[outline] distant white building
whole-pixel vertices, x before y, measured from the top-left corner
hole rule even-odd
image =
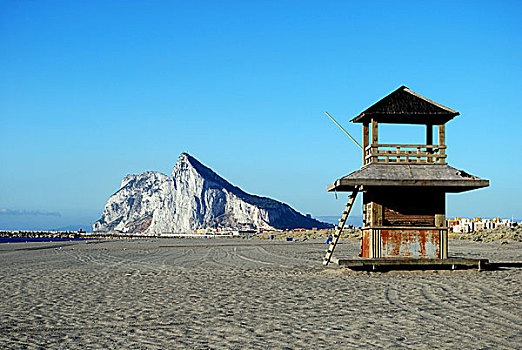
[[[452,233],[470,233],[474,232],[478,230],[487,229],[492,229],[503,226],[512,227],[516,222],[510,219],[503,219],[497,218],[489,219],[475,218],[471,219],[465,218],[457,218],[453,219],[447,219],[447,225]]]

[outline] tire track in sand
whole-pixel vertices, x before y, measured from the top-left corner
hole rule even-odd
[[[472,318],[476,319],[478,318],[489,323],[492,322],[490,318],[491,314],[498,316],[496,323],[504,327],[514,327],[522,331],[521,318],[507,312],[480,303],[475,299],[467,297],[461,293],[457,293],[448,286],[437,283],[439,290],[444,292],[446,295],[450,295],[467,304],[466,306],[458,307],[454,306],[454,303],[446,302],[449,298],[441,297],[442,293],[436,293],[431,290],[434,283],[430,286],[425,284],[420,285],[422,293],[428,301],[440,307],[447,309],[451,309],[459,314],[465,314]],[[500,320],[504,319],[511,321],[510,324]],[[473,312],[469,312],[468,310],[473,310]]]
[[[428,320],[438,326],[444,325],[447,327],[451,327],[451,331],[458,334],[463,337],[468,339],[472,342],[477,339],[488,339],[498,348],[501,346],[506,349],[514,349],[518,347],[518,343],[513,342],[501,337],[496,337],[484,331],[477,330],[463,322],[459,322],[453,321],[453,319],[458,320],[460,311],[453,317],[449,317],[446,315],[450,314],[449,310],[442,305],[434,304],[445,313],[445,317],[434,314],[414,307],[411,302],[404,302],[401,300],[411,300],[411,294],[405,295],[400,295],[400,291],[387,285],[386,284],[385,293],[386,300],[393,305],[412,315],[421,316],[424,320]],[[425,298],[419,305],[429,301],[421,292],[419,296]],[[412,283],[408,280],[408,284]],[[418,286],[418,282],[414,284]]]

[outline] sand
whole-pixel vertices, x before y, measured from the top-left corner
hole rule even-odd
[[[321,261],[326,246],[320,241],[293,242],[231,239],[150,239],[117,241],[0,244],[0,317],[0,344],[5,348],[103,349],[107,348],[164,349],[180,348],[205,349],[388,348],[428,349],[469,348],[516,349],[522,345],[522,267],[510,267],[492,271],[461,270],[457,271],[395,271],[384,273],[357,272],[333,267],[323,268]],[[498,242],[484,243],[450,240],[449,247],[452,256],[489,258],[494,261],[522,261],[522,243],[514,242],[502,245]],[[355,256],[358,250],[358,241],[346,239],[338,247],[337,256]]]

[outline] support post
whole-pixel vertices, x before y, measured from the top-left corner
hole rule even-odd
[[[372,144],[371,150],[372,154],[376,152],[378,152],[378,124],[376,120],[372,119],[371,122],[371,146]],[[377,158],[370,158],[370,162],[375,160],[375,162],[377,162]]]
[[[382,226],[383,224],[383,208],[381,204],[374,202],[371,203],[372,209],[372,214],[371,225],[374,226]]]
[[[364,166],[367,162],[366,158],[367,152],[367,150],[366,149],[369,144],[369,125],[368,123],[364,123],[363,126],[363,164]]]
[[[372,119],[371,122],[371,126],[372,130],[371,131],[372,135],[372,139],[371,144],[372,142],[372,146],[376,146],[378,143],[378,124],[376,120]]]
[[[433,145],[433,125],[429,124],[427,124],[426,127],[426,144],[429,145]]]
[[[440,124],[438,127],[439,134],[439,138],[438,145],[442,147],[443,146],[445,146],[445,124]],[[439,150],[439,154],[440,156],[444,156],[445,154],[445,148],[440,148]],[[445,164],[445,158],[443,157],[440,158],[440,163],[443,164]]]
[[[438,227],[444,227],[445,225],[445,215],[443,214],[435,214],[435,226]]]
[[[426,145],[433,145],[433,125],[429,124],[427,124],[426,127]],[[429,163],[433,162],[433,157],[429,156],[427,156],[427,162]],[[428,154],[432,154],[433,152],[433,148],[427,148],[427,152]]]
[[[448,259],[448,229],[441,229],[440,232],[440,259]]]

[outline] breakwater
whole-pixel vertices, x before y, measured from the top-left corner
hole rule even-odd
[[[0,237],[9,238],[38,238],[53,239],[51,238],[60,239],[119,239],[142,238],[152,238],[159,237],[159,235],[147,235],[104,233],[92,233],[73,231],[32,231],[18,230],[14,231],[4,230],[0,232]]]
[[[246,236],[245,235],[233,234],[198,233],[166,233],[147,235],[143,234],[121,233],[93,233],[73,231],[30,231],[18,230],[14,231],[4,230],[0,232],[0,238],[12,238],[57,239],[139,239],[162,238],[209,238]]]

